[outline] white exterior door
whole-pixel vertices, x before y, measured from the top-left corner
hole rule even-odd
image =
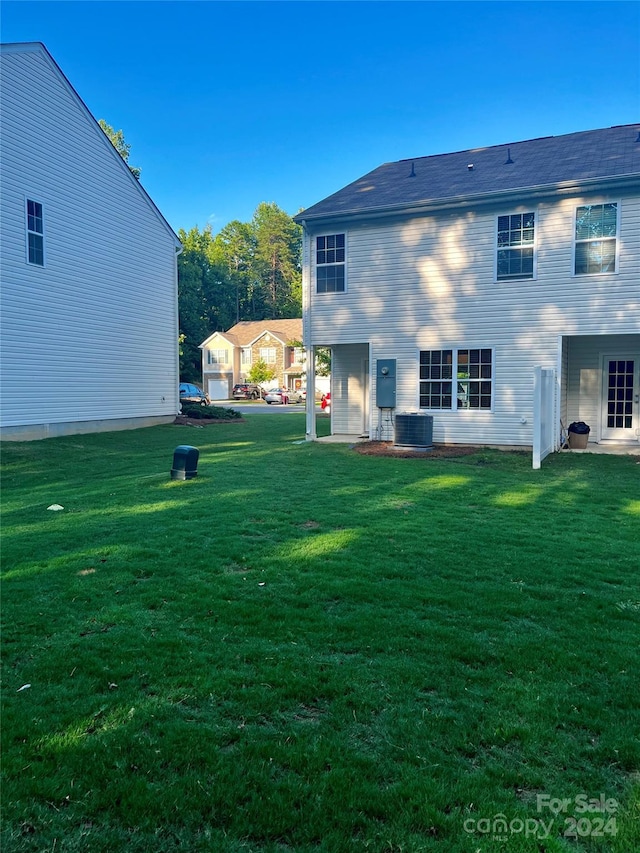
[[[601,438],[605,440],[638,441],[640,437],[639,399],[640,391],[640,354],[623,354],[616,353],[603,356],[603,388]]]

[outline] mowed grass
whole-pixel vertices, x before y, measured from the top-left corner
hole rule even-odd
[[[290,414],[196,428],[173,425],[137,431],[65,438],[3,446],[3,849],[7,851],[204,851],[268,853],[472,851],[633,853],[640,849],[638,639],[640,620],[640,467],[637,457],[556,454],[535,473],[528,454],[487,451],[452,459],[391,459],[360,456],[346,446],[303,443],[304,417]],[[199,476],[185,483],[169,479],[174,448],[183,443],[200,448]],[[582,812],[582,803],[602,797],[610,802]]]

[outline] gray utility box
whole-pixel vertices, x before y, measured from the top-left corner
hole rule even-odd
[[[376,363],[376,404],[378,408],[396,408],[396,359],[378,359]]]
[[[187,480],[197,477],[197,470],[199,455],[199,450],[194,447],[185,445],[177,446],[174,452],[173,465],[171,472],[171,479],[176,480]]]

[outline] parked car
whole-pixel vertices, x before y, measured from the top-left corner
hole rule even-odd
[[[248,399],[255,400],[263,396],[263,390],[256,384],[241,383],[234,385],[232,393],[233,399]]]
[[[180,383],[179,388],[179,394],[180,404],[187,403],[204,405],[210,405],[210,400],[207,394],[200,388],[196,385],[191,383]]]
[[[317,388],[315,390],[315,401],[321,401],[322,397],[324,396],[322,391]],[[303,388],[301,391],[302,398],[306,401],[307,395],[307,389]]]
[[[279,404],[283,403],[283,396],[286,396],[288,403],[298,403],[303,401],[302,393],[294,389],[276,388],[268,391],[265,396],[265,401],[269,404],[275,403]]]
[[[323,395],[321,401],[321,409],[329,415],[331,408],[331,396],[330,392]]]

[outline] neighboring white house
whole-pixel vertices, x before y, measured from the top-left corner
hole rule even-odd
[[[262,360],[275,374],[270,386],[279,386],[297,390],[306,385],[306,378],[302,340],[302,319],[287,319],[252,321],[241,321],[225,332],[214,332],[200,346],[202,353],[203,388],[212,400],[222,400],[230,398],[235,384],[246,381],[252,366]]]
[[[3,439],[28,439],[93,431],[122,429],[172,421],[179,410],[178,384],[177,254],[181,248],[177,237],[138,182],[44,46],[39,43],[1,45],[2,103],[1,389],[0,426]]]
[[[622,126],[385,164],[295,217],[304,227],[303,288],[304,339],[311,359],[314,347],[329,346],[332,352],[332,433],[393,440],[394,422],[400,412],[432,415],[434,442],[535,447],[542,455],[560,446],[562,430],[577,420],[590,425],[590,442],[626,442],[636,446],[640,438],[640,135],[638,126]],[[315,419],[308,406],[307,438],[315,439]]]

